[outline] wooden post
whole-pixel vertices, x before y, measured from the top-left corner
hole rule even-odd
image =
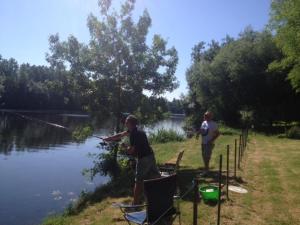
[[[235,143],[234,158],[234,177],[236,180],[236,171],[237,157],[237,139],[235,139]]]
[[[219,170],[219,189],[218,204],[217,219],[217,225],[220,225],[220,221],[221,205],[221,187],[222,171],[222,155],[220,155]]]
[[[228,201],[229,197],[228,187],[229,185],[229,153],[230,147],[231,146],[227,145],[227,164],[226,179],[226,198]]]
[[[247,147],[248,138],[248,134],[249,130],[250,129],[246,128],[246,137],[245,146]]]
[[[199,194],[199,178],[196,177],[194,180],[194,193],[193,210],[193,225],[197,225],[198,210]]]
[[[244,145],[243,146],[245,151],[246,145],[246,128],[243,133],[243,143]]]
[[[244,131],[242,131],[241,140],[241,160],[243,158],[244,152],[244,134],[243,136]]]
[[[238,156],[238,169],[240,169],[241,154],[241,136],[240,134],[239,143]]]

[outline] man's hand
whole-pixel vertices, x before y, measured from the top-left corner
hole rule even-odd
[[[135,155],[136,153],[134,147],[130,146],[127,148],[127,154],[131,155]]]

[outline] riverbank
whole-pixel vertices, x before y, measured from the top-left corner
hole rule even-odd
[[[225,201],[222,205],[221,220],[223,224],[300,224],[299,213],[300,195],[299,191],[300,183],[297,178],[300,174],[300,141],[280,138],[275,136],[255,135],[251,134],[245,155],[238,174],[240,185],[250,192],[246,194],[239,194],[230,192],[230,201]],[[128,224],[123,219],[119,210],[111,207],[112,202],[131,202],[131,191],[129,178],[121,179],[113,186],[98,190],[90,198],[95,201],[85,202],[75,214],[71,215],[63,215],[46,219],[43,225],[90,224],[119,224],[117,225]],[[193,176],[200,172],[203,165],[200,155],[199,140],[194,138],[181,142],[175,142],[153,145],[158,163],[175,160],[179,151],[184,150],[185,152],[183,157],[179,174],[179,183],[182,193],[190,186]],[[238,139],[238,134],[234,133],[230,133],[227,135],[222,135],[217,141],[211,162],[211,170],[216,171],[218,167],[218,157],[220,153],[225,156],[226,146],[229,144],[233,149],[234,139]],[[201,200],[198,210],[198,224],[216,224],[216,217],[217,207],[205,204]],[[182,224],[192,225],[192,210],[193,204],[188,195],[181,203]],[[230,158],[232,163],[233,157]]]

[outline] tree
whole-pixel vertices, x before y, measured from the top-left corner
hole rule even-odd
[[[272,71],[268,70],[268,65],[275,60],[281,59],[283,56],[273,41],[273,36],[269,31],[255,32],[251,27],[247,27],[236,40],[228,39],[225,43],[210,45],[206,48],[202,43],[201,49],[199,44],[192,50],[193,62],[186,75],[189,87],[189,98],[192,103],[192,107],[188,107],[188,110],[193,117],[195,122],[199,122],[200,115],[206,110],[210,110],[214,112],[217,118],[231,125],[236,125],[240,123],[244,112],[253,115],[254,122],[261,125],[264,124],[270,125],[274,121],[290,121],[299,119],[300,111],[299,112],[300,105],[299,98],[294,92],[290,84],[286,79],[287,71]]]
[[[78,88],[76,84],[81,83],[81,87],[83,82],[80,81],[68,71],[64,70],[58,71],[45,66],[37,66],[28,64],[22,64],[19,66],[15,59],[11,59],[7,60],[0,57],[0,104],[2,108],[35,110],[39,109],[48,110],[46,109],[57,110],[82,110],[83,97],[81,95],[82,92]]]
[[[272,70],[276,70],[280,71],[288,69],[288,78],[296,92],[300,92],[300,21],[300,0],[273,0],[271,7],[271,18],[270,25],[276,32],[275,40],[278,47],[283,51],[284,57],[271,63],[269,68]]]
[[[143,91],[148,90],[153,96],[157,96],[167,91],[173,91],[178,85],[174,75],[178,61],[177,52],[174,47],[168,49],[166,41],[160,35],[154,35],[151,46],[148,46],[146,42],[148,31],[151,25],[151,19],[146,9],[135,24],[133,20],[132,15],[135,3],[135,0],[127,0],[121,7],[120,12],[111,9],[111,0],[99,0],[99,5],[101,13],[99,18],[91,14],[88,18],[88,26],[91,38],[88,45],[79,43],[76,38],[71,36],[68,41],[60,42],[58,35],[51,36],[49,40],[50,42],[50,53],[47,58],[53,67],[60,68],[65,68],[68,61],[70,69],[74,74],[87,76],[93,81],[88,93],[93,97],[89,108],[94,110],[99,109],[105,105],[106,111],[111,112],[118,118],[121,116],[121,112],[130,109],[134,111],[138,109],[144,98]]]
[[[4,59],[1,56],[0,59],[0,96],[1,96],[0,100],[0,104],[2,107],[6,107],[5,102],[6,96],[4,95],[8,92],[12,94],[10,96],[12,101],[17,100],[15,92],[17,76],[19,66],[16,60],[12,58],[8,60]]]

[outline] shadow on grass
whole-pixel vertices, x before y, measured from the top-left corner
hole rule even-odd
[[[123,171],[116,177],[106,184],[102,186],[97,188],[94,192],[88,193],[83,194],[80,198],[77,203],[71,206],[66,209],[65,214],[70,215],[75,215],[80,213],[87,207],[92,204],[99,202],[109,197],[114,198],[118,198],[132,196],[132,188],[134,184],[134,170],[130,169],[130,170]],[[219,172],[215,170],[209,171],[209,173],[204,176],[203,173],[203,168],[193,169],[182,167],[178,172],[178,184],[180,196],[185,195],[183,200],[193,202],[194,198],[193,181],[196,176],[200,179],[199,186],[211,184],[218,185],[219,177]],[[229,178],[229,184],[235,185],[238,184],[244,184],[245,182],[241,177],[234,178],[233,176]],[[223,172],[222,177],[222,185],[223,187],[226,180],[226,177]],[[210,206],[214,206],[217,204],[213,202],[204,202]]]
[[[110,197],[114,198],[118,198],[125,197],[132,195],[132,188],[134,184],[134,175],[133,170],[130,170],[126,171],[122,171],[118,176],[114,178],[106,184],[103,185],[97,188],[96,188],[94,192],[85,193],[81,195],[77,203],[71,205],[65,210],[65,214],[70,215],[74,215],[78,214],[91,204],[96,204],[94,203],[100,202],[106,198]]]
[[[209,185],[214,185],[218,186],[219,180],[219,171],[215,170],[212,170],[205,174],[204,173],[204,169],[202,168],[196,169],[182,168],[178,173],[178,183],[180,191],[180,195],[187,195],[183,198],[185,201],[189,201],[193,202],[194,198],[194,191],[190,190],[193,185],[193,181],[196,177],[199,178],[199,188],[200,186]],[[236,185],[244,184],[248,183],[241,178],[241,177],[228,176],[228,184],[231,185]],[[221,178],[221,185],[223,189],[225,186],[226,180],[226,176],[223,171]],[[205,202],[207,205],[214,206],[218,203],[215,202]],[[222,195],[224,195],[224,191],[222,191]]]

